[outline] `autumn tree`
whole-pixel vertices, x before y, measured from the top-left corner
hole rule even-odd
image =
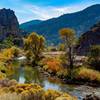
[[[71,71],[73,68],[73,62],[74,54],[73,50],[75,43],[76,39],[75,35],[75,31],[72,29],[68,28],[64,28],[59,31],[59,32],[63,41],[64,41],[66,52],[67,56],[68,55],[69,69]],[[70,73],[70,74],[71,74],[72,73]]]
[[[37,33],[34,32],[30,34],[24,41],[24,48],[26,51],[26,55],[27,57],[31,62],[34,66],[37,65],[38,61],[40,60],[41,52],[42,52],[44,48],[44,44],[45,40],[43,36],[37,34]]]

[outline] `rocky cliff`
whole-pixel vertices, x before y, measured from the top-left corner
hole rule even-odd
[[[96,24],[92,27],[92,28],[81,36],[79,41],[79,45],[77,47],[77,51],[79,55],[87,55],[87,53],[88,53],[91,46],[94,45],[100,45],[100,22]]]
[[[15,14],[13,10],[3,8],[3,9],[0,10],[0,48],[2,48],[2,46],[5,47],[4,45],[6,45],[2,42],[6,40],[4,39],[7,39],[11,37],[13,39],[9,39],[16,45],[17,43],[17,45],[21,45],[22,43],[22,37],[20,36],[19,23]]]
[[[10,33],[15,34],[19,32],[19,24],[17,18],[14,13],[15,12],[9,9],[4,9],[6,8],[0,10],[0,34]]]

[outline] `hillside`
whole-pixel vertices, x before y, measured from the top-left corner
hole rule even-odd
[[[79,44],[77,47],[78,54],[82,55],[86,55],[88,53],[89,49],[92,45],[100,45],[100,22],[96,24],[91,28],[91,29],[82,35],[80,39]]]
[[[32,31],[32,26],[35,25],[39,24],[43,21],[39,20],[31,20],[33,21],[26,22],[20,25],[20,28],[26,31]]]
[[[75,29],[77,33],[77,36],[79,36],[83,33],[87,31],[88,31],[89,28],[99,21],[100,21],[100,4],[96,4],[98,5],[94,5],[87,8],[81,11],[73,13],[67,14],[65,14],[57,18],[53,18],[45,21],[43,21],[37,24],[34,24],[31,22],[27,22],[29,23],[27,24],[31,23],[30,24],[32,23],[32,25],[31,25],[28,27],[26,22],[26,26],[24,22],[24,28],[22,23],[22,25],[20,25],[21,28],[25,30],[29,33],[30,32],[34,32],[32,31],[39,33],[37,34],[41,34],[44,35],[47,40],[47,41],[50,45],[51,43],[58,44],[59,42],[60,41],[58,32],[59,30],[60,29],[64,27],[69,27]]]

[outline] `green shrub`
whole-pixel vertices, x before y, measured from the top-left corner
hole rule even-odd
[[[92,66],[92,68],[93,68],[100,71],[100,45],[95,45],[91,47],[90,52],[90,53],[88,61],[90,66]]]

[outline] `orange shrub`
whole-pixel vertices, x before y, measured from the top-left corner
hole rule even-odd
[[[43,62],[46,66],[47,64],[47,69],[53,71],[51,72],[55,72],[55,73],[63,69],[63,68],[59,59],[49,58],[44,60],[43,61]]]

